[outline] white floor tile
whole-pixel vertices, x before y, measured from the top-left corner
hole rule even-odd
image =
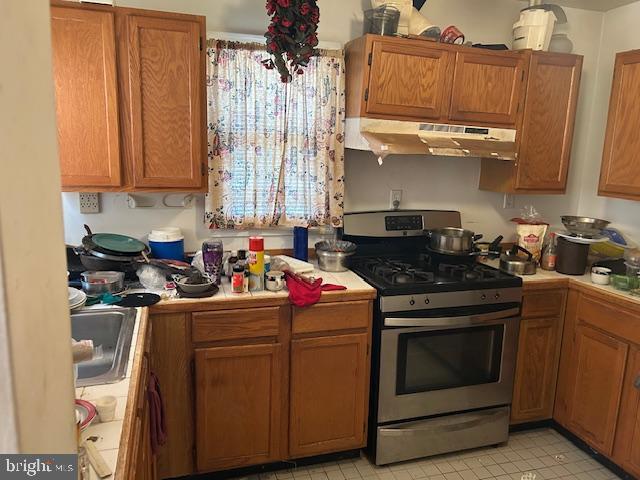
[[[511,434],[508,444],[497,447],[491,447],[421,459],[381,467],[374,465],[365,457],[302,467],[291,470],[279,471],[267,479],[260,476],[260,480],[522,480],[528,478],[539,480],[601,480],[618,479],[618,477],[579,449],[555,431],[549,428]]]

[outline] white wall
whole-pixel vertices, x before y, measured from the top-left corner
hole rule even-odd
[[[588,147],[581,174],[582,191],[579,202],[578,214],[608,219],[624,232],[640,242],[640,202],[602,197],[597,196],[598,183],[603,149],[615,57],[616,53],[640,48],[640,31],[637,25],[640,18],[640,1],[608,12],[604,15],[604,21],[596,88],[594,92],[594,103],[590,130],[584,140]]]
[[[603,13],[566,8],[569,24],[565,28],[575,45],[574,52],[585,56],[583,76],[575,136],[573,158],[568,194],[564,196],[519,197],[513,210],[502,210],[503,195],[478,191],[480,161],[476,159],[417,157],[388,158],[380,168],[369,153],[346,151],[346,210],[388,209],[389,188],[402,188],[404,192],[403,208],[441,208],[462,210],[464,224],[489,237],[501,234],[509,239],[514,237],[514,229],[509,219],[517,215],[523,205],[534,204],[551,223],[558,224],[560,215],[575,212],[578,206],[580,161],[587,156],[587,145],[582,140],[588,136]],[[168,224],[179,226],[185,231],[188,249],[195,249],[210,232],[203,225],[203,201],[199,199],[195,209],[179,212],[172,210],[153,210],[133,211],[126,208],[126,196],[121,194],[103,194],[104,213],[95,215],[79,215],[76,194],[63,194],[66,240],[70,243],[78,243],[83,235],[82,223],[89,223],[95,231],[113,230],[141,237],[153,227]],[[442,28],[455,23],[466,35],[468,40],[479,43],[510,43],[512,23],[517,19],[522,3],[512,0],[429,0],[422,12]],[[263,0],[221,0],[213,1],[191,0],[118,0],[118,5],[206,15],[208,31],[227,31],[251,34],[263,34],[267,23]],[[321,40],[345,43],[362,34],[362,8],[370,2],[366,0],[320,0],[321,16],[319,35]],[[267,249],[291,246],[291,236],[267,237]],[[227,239],[234,248],[245,243],[232,233],[216,232],[211,233],[235,236]]]
[[[0,296],[5,297],[0,302],[0,322],[4,322],[0,335],[2,355],[9,354],[11,368],[7,369],[6,360],[0,359],[1,376],[12,380],[12,396],[15,421],[15,433],[12,444],[22,453],[73,453],[77,451],[75,428],[73,379],[71,358],[70,329],[60,196],[51,58],[49,0],[1,0],[0,5],[0,57],[3,63],[0,78],[0,150],[2,169],[0,185]],[[11,428],[10,410],[5,407],[7,398],[6,391],[0,395],[0,429]],[[2,445],[11,448],[3,430]]]

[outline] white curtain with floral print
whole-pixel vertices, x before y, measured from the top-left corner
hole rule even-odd
[[[260,63],[269,56],[262,45],[210,40],[207,51],[208,139],[209,147],[209,189],[205,205],[205,222],[212,228],[256,228],[286,226],[342,225],[344,189],[344,52],[321,50],[319,56],[312,58],[303,75],[298,75],[289,83],[282,83],[276,71],[267,69]]]

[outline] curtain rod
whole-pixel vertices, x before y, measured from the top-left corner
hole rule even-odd
[[[226,41],[249,43],[254,43],[265,44],[265,37],[258,35],[234,33],[230,32],[207,31],[207,39],[225,40]],[[341,50],[344,46],[338,42],[332,42],[320,41],[318,45],[318,49],[333,50]]]

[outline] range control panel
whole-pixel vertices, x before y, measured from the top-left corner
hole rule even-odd
[[[385,216],[385,225],[386,231],[398,231],[423,230],[423,217],[420,215],[408,215],[404,216]]]

